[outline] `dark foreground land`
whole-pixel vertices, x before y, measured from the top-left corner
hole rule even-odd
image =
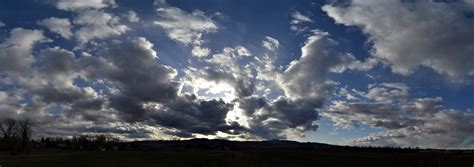
[[[327,167],[334,166],[351,167],[356,166],[373,167],[436,167],[440,166],[451,167],[472,167],[474,163],[474,152],[470,151],[402,149],[358,148],[323,145],[295,145],[295,143],[277,143],[265,144],[253,143],[245,145],[234,145],[226,143],[216,144],[210,140],[210,144],[202,143],[171,143],[153,142],[133,143],[128,150],[76,150],[55,148],[39,149],[33,150],[29,153],[20,153],[16,155],[6,152],[0,152],[0,167],[22,167],[26,166],[55,167],[82,167],[89,166],[112,167],[129,166],[133,167],[176,166],[184,166],[188,167],[195,166],[209,167],[220,166],[228,167],[281,166],[289,167],[296,166],[318,166]]]

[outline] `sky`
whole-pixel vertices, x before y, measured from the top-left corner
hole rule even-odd
[[[175,140],[197,138],[237,140],[265,140],[280,139],[345,145],[438,148],[474,148],[474,32],[474,1],[388,0],[298,0],[238,0],[139,0],[1,0],[0,8],[0,119],[27,119],[34,123],[34,137],[68,137],[80,135],[103,133],[116,135],[124,140]]]

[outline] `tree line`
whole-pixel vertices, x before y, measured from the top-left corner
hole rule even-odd
[[[0,136],[1,134],[0,143],[0,150],[7,150],[12,152],[13,153],[24,151],[30,151],[31,147],[30,143],[32,131],[32,124],[30,120],[26,119],[17,120],[15,119],[6,119],[2,121],[0,121]]]
[[[24,153],[28,153],[32,151],[32,149],[40,149],[49,148],[60,149],[83,150],[117,150],[119,146],[124,147],[120,144],[123,143],[119,138],[113,135],[107,134],[81,135],[70,138],[54,137],[43,137],[40,139],[32,139],[32,132],[33,125],[31,121],[27,119],[4,119],[0,121],[0,151],[8,151],[12,154]]]

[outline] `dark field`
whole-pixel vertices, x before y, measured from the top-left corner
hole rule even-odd
[[[474,153],[449,152],[439,153],[426,152],[408,153],[387,153],[355,151],[340,151],[302,150],[234,150],[229,151],[219,150],[193,149],[184,149],[186,150],[140,151],[72,151],[60,150],[34,151],[29,154],[22,154],[13,156],[5,152],[0,153],[0,163],[1,167],[24,167],[28,166],[49,167],[78,167],[95,166],[99,167],[126,166],[140,167],[169,166],[200,166],[205,167],[224,166],[234,167],[273,166],[321,166],[325,167],[334,166],[346,166],[351,167],[355,166],[376,167],[428,167],[435,166],[458,167],[472,167],[474,163]]]

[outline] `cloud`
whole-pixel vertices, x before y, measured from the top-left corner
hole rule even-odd
[[[70,11],[74,11],[88,9],[100,9],[108,7],[115,7],[116,5],[115,0],[83,0],[77,1],[79,0],[58,0],[55,4],[58,9]]]
[[[225,117],[228,111],[232,108],[232,104],[225,103],[221,100],[202,100],[198,99],[193,95],[178,95],[178,89],[179,83],[172,81],[176,74],[176,70],[168,66],[160,65],[156,63],[158,57],[156,52],[152,48],[152,44],[144,38],[138,38],[132,41],[114,43],[98,54],[107,62],[112,66],[97,66],[93,72],[101,71],[98,78],[87,78],[90,79],[101,79],[108,83],[110,87],[116,89],[108,95],[109,106],[117,111],[118,117],[122,120],[129,123],[141,122],[146,124],[169,128],[173,129],[181,134],[194,134],[213,135],[220,131],[226,131],[229,129],[225,121]],[[95,59],[95,61],[101,61],[101,59]]]
[[[301,24],[306,23],[312,23],[315,21],[313,20],[307,16],[304,15],[297,11],[296,11],[291,14],[292,20],[290,22],[290,29],[293,31],[299,32],[303,32],[309,28],[307,27],[301,27]]]
[[[237,46],[236,48],[238,55],[243,56],[251,56],[252,54],[248,49],[242,46]]]
[[[2,27],[6,26],[6,24],[0,20],[0,27]]]
[[[319,31],[315,31],[313,35],[308,38],[301,50],[301,59],[292,61],[289,66],[282,75],[277,76],[277,83],[281,86],[288,97],[297,98],[321,98],[323,99],[328,96],[327,88],[332,84],[325,76],[330,72],[337,72],[339,73],[351,68],[359,70],[367,70],[366,65],[358,66],[353,66],[354,63],[358,63],[352,55],[338,51],[335,47],[338,43],[329,37],[329,33]]]
[[[201,47],[204,41],[202,37],[204,34],[216,32],[218,28],[217,24],[208,16],[206,16],[204,12],[197,10],[191,13],[189,13],[176,7],[171,6],[163,0],[156,0],[155,3],[158,20],[154,21],[154,24],[165,30],[169,38],[176,41],[186,45],[194,45],[193,52],[194,57],[195,56],[201,57],[208,56],[203,53],[209,53],[208,48]]]
[[[223,83],[232,87],[233,95],[229,101],[234,103],[234,108],[228,112],[236,118],[230,120],[238,122],[240,133],[254,138],[273,139],[290,138],[295,139],[303,137],[305,132],[317,130],[317,125],[313,123],[319,119],[319,112],[325,100],[331,96],[334,83],[325,76],[334,71],[338,73],[350,68],[345,67],[357,61],[353,56],[336,50],[337,42],[330,38],[328,33],[318,31],[309,37],[302,48],[302,54],[300,58],[289,63],[288,67],[282,70],[272,67],[272,60],[267,56],[255,55],[254,60],[245,65],[245,59],[252,53],[242,46],[224,48],[222,52],[213,55],[203,60],[207,64],[199,69],[189,68],[185,72],[186,76],[185,85],[191,87],[197,96],[223,97],[228,89],[219,89],[224,87],[218,85]],[[271,86],[285,93],[279,97],[268,99],[258,95],[263,93]],[[280,46],[279,41],[267,36],[268,47],[275,50]],[[218,94],[199,93],[214,91]],[[342,70],[333,70],[337,68]]]
[[[470,148],[474,145],[472,131],[474,128],[474,123],[472,122],[473,114],[469,112],[452,110],[446,110],[435,113],[432,117],[426,118],[427,119],[422,125],[416,126],[412,126],[370,134],[369,136],[353,140],[350,143],[360,145],[383,145],[406,146],[414,147],[414,146],[430,148]]]
[[[474,21],[470,18],[466,17],[466,12],[473,9],[463,1],[449,2],[423,1],[376,1],[352,0],[346,6],[326,5],[321,8],[337,23],[349,26],[355,26],[361,29],[364,33],[368,35],[370,43],[372,43],[372,55],[377,58],[390,65],[393,72],[405,75],[411,74],[416,68],[421,66],[430,68],[442,74],[446,74],[453,77],[462,77],[467,75],[471,75],[474,69],[474,65],[471,63],[474,59],[471,55],[474,51],[472,45],[474,42],[474,38],[469,27],[474,26]]]
[[[111,37],[120,35],[130,30],[128,26],[121,24],[118,17],[108,13],[98,10],[85,10],[79,12],[77,16],[73,20],[74,24],[80,25],[80,28],[74,32],[75,37],[80,44],[84,44],[92,40],[97,38],[99,39],[103,39]]]
[[[72,37],[73,34],[72,34],[71,30],[72,26],[68,18],[62,18],[50,17],[50,18],[39,21],[38,22],[39,25],[47,27],[50,31],[54,32],[60,35],[64,38],[68,39]]]
[[[228,96],[228,98],[232,98],[230,96],[243,97],[249,96],[253,94],[255,90],[255,82],[251,75],[251,66],[247,65],[243,66],[241,64],[243,58],[251,55],[251,52],[243,46],[236,46],[235,48],[227,47],[223,49],[221,53],[215,54],[204,60],[207,64],[207,66],[197,69],[193,68],[189,68],[185,71],[187,78],[186,84],[190,85],[194,87],[194,93],[199,93],[200,90],[208,90],[207,92],[211,93],[211,90],[219,89],[221,88],[214,86],[220,84],[229,85],[234,89],[230,91],[235,95]],[[204,84],[201,82],[206,82],[209,84]],[[225,99],[228,100],[234,100],[232,99]],[[216,91],[222,91],[221,89]]]
[[[136,12],[132,11],[128,11],[126,16],[129,21],[130,22],[134,23],[139,21],[140,19],[137,14]]]
[[[78,29],[73,33],[75,38],[79,43],[80,46],[82,46],[90,41],[94,39],[104,39],[115,36],[121,35],[130,30],[128,26],[120,23],[120,18],[111,13],[106,12],[106,11],[102,9],[118,7],[114,0],[87,0],[83,1],[71,0],[61,0],[53,2],[58,9],[72,12],[77,15],[72,19],[72,23],[78,26]],[[67,33],[66,27],[68,27],[66,22],[63,20],[53,19],[55,20],[44,20],[49,22],[47,27],[51,30],[52,24],[56,24],[55,28],[58,32],[60,28],[62,34]],[[47,23],[42,23],[45,27]]]
[[[280,46],[280,42],[276,39],[268,36],[266,36],[264,40],[262,42],[262,46],[271,51],[276,51],[278,50]]]
[[[192,55],[198,57],[205,57],[209,55],[211,51],[209,48],[203,48],[200,46],[194,46],[192,50]]]
[[[215,135],[218,131],[227,132],[231,127],[226,123],[225,119],[227,114],[233,107],[232,105],[220,100],[196,101],[195,97],[189,96],[182,96],[177,98],[175,102],[171,103],[164,107],[155,107],[152,111],[156,110],[151,116],[157,124],[167,127],[178,129],[180,132],[200,134],[209,135]]]
[[[11,76],[16,75],[27,72],[34,61],[34,59],[31,54],[33,46],[37,43],[44,39],[43,31],[37,30],[31,30],[20,28],[16,28],[11,30],[9,38],[0,45],[0,69],[1,73],[6,74]]]
[[[99,53],[100,57],[111,63],[111,67],[94,67],[102,71],[102,75],[99,75],[97,79],[104,79],[113,87],[117,89],[115,93],[110,95],[111,106],[121,112],[122,112],[125,120],[131,120],[140,119],[147,112],[141,107],[143,102],[164,102],[175,98],[178,84],[170,81],[176,73],[175,69],[167,66],[161,66],[156,64],[157,53],[152,48],[152,44],[144,38],[138,38],[131,42],[120,42],[112,45],[103,50]]]
[[[371,85],[369,87],[369,91],[366,95],[367,98],[380,102],[392,102],[408,100],[410,96],[409,91],[409,89],[405,84],[401,83],[383,83],[379,84]]]
[[[321,101],[313,101],[313,99],[304,99],[292,100],[282,97],[273,102],[269,102],[263,98],[253,97],[248,97],[239,99],[238,105],[243,111],[246,117],[247,131],[259,138],[268,139],[284,139],[288,138],[295,139],[303,137],[306,131],[316,131],[318,127],[314,122],[319,119],[319,115],[316,109],[322,106]]]
[[[155,27],[159,27],[169,39],[188,47],[195,58],[188,60],[188,67],[176,62],[166,65],[174,59],[168,53],[153,49],[162,47],[156,46],[145,37],[135,37],[142,32],[127,33],[132,29],[123,23],[147,22],[128,9],[122,14],[115,14],[116,2],[109,0],[70,1],[60,0],[54,3],[57,8],[69,12],[71,18],[50,17],[36,22],[67,39],[76,40],[80,46],[72,49],[50,46],[42,31],[19,28],[12,29],[9,35],[0,45],[0,118],[30,118],[38,125],[35,134],[65,136],[94,133],[110,133],[119,135],[127,139],[169,139],[199,137],[239,139],[301,139],[309,131],[317,131],[318,121],[323,115],[333,121],[336,126],[344,128],[354,128],[364,124],[384,131],[347,142],[352,144],[451,147],[472,147],[472,112],[446,108],[441,97],[412,97],[409,86],[402,83],[371,83],[365,91],[338,87],[342,84],[331,78],[347,71],[368,71],[381,62],[395,69],[399,66],[393,57],[404,57],[407,62],[414,63],[411,67],[423,66],[433,68],[444,74],[436,62],[447,59],[436,47],[445,47],[455,59],[455,64],[459,57],[467,58],[455,66],[460,71],[442,68],[450,76],[470,72],[469,58],[458,50],[466,50],[469,35],[460,38],[458,33],[467,31],[463,25],[469,21],[458,16],[454,9],[463,9],[460,2],[449,3],[439,2],[377,2],[369,3],[354,1],[345,7],[326,5],[323,9],[340,24],[360,27],[368,36],[373,48],[372,56],[363,60],[342,50],[340,45],[329,33],[318,30],[306,31],[305,25],[315,21],[299,12],[292,13],[291,25],[304,29],[306,39],[301,45],[301,55],[287,64],[281,61],[280,49],[284,47],[280,41],[272,37],[264,36],[261,45],[263,53],[252,44],[234,44],[215,51],[206,46],[205,36],[218,31],[221,27],[210,15],[198,10],[189,12],[171,5],[162,0],[155,1],[156,14],[152,21]],[[453,27],[461,32],[449,32],[436,22],[448,18],[457,19]],[[436,26],[432,32],[447,31],[441,35],[428,35],[425,25]],[[419,14],[438,17],[433,20],[417,18]],[[435,38],[415,45],[411,40],[425,40],[429,38]],[[447,9],[446,15],[438,14],[439,9]],[[403,40],[396,38],[392,31],[399,33]],[[449,45],[449,41],[458,42],[457,47]],[[388,4],[399,7],[394,9],[388,8]],[[403,26],[395,25],[400,19]],[[433,5],[433,11],[427,10]],[[155,43],[163,46],[167,43]],[[429,140],[434,142],[422,143]],[[395,14],[403,16],[399,18]]]
[[[418,147],[453,148],[468,148],[474,145],[470,131],[474,128],[473,115],[471,112],[451,109],[447,109],[442,105],[443,99],[439,97],[431,98],[413,98],[408,92],[408,88],[405,84],[399,83],[384,83],[370,86],[368,92],[360,92],[356,90],[349,91],[347,92],[357,99],[345,99],[332,101],[327,110],[321,113],[322,115],[332,120],[336,126],[347,128],[354,128],[362,124],[368,125],[374,128],[382,128],[383,132],[373,133],[367,136],[347,141],[347,144],[360,145],[400,146],[409,147],[420,146]]]

